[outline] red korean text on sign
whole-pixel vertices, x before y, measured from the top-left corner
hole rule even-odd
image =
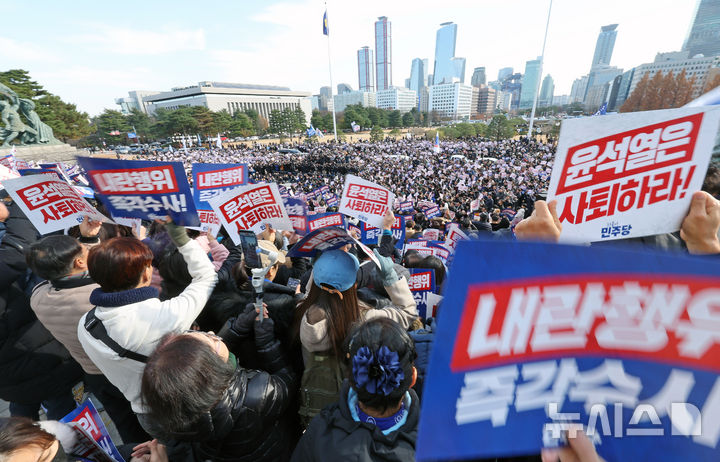
[[[196,187],[198,190],[228,186],[244,185],[244,174],[245,176],[244,165],[230,168],[219,170],[200,172],[197,175],[197,182]]]
[[[432,289],[432,271],[426,272],[421,272],[410,275],[409,287],[412,292],[421,291],[428,291]]]
[[[559,356],[580,355],[616,356],[668,363],[690,364],[701,368],[720,371],[720,363],[717,359],[720,351],[720,281],[716,278],[703,278],[669,275],[607,274],[514,280],[506,283],[489,285],[479,284],[469,287],[450,367],[455,372],[486,367],[507,362],[522,362]]]
[[[99,191],[105,195],[150,194],[161,194],[179,192],[178,186],[172,166],[166,165],[142,168],[130,169],[102,170],[91,171],[90,174]]]
[[[562,175],[559,181],[557,193],[561,194],[669,166],[691,161],[704,113],[700,113],[659,123],[616,134],[569,148],[562,171]]]

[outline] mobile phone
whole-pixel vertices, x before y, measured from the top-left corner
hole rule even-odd
[[[257,245],[258,247],[257,237],[254,232],[247,230],[238,231],[241,246],[244,256],[246,266],[250,268],[262,268],[260,257],[257,252]]]
[[[293,278],[289,278],[287,284],[288,287],[293,290],[296,290],[301,281],[299,279]]]

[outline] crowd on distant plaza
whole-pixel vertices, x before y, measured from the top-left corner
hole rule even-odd
[[[420,415],[424,379],[435,325],[429,311],[423,318],[409,283],[412,269],[432,269],[440,296],[448,268],[438,256],[400,248],[392,230],[396,218],[392,209],[385,214],[377,244],[369,251],[354,243],[307,258],[289,256],[300,235],[269,228],[256,236],[261,250],[263,306],[256,308],[251,266],[244,249],[221,230],[218,236],[181,227],[168,220],[145,221],[139,230],[87,219],[69,230],[40,236],[19,206],[0,192],[0,388],[0,399],[9,401],[12,417],[0,419],[0,460],[77,460],[78,441],[59,419],[77,407],[72,390],[80,381],[102,406],[120,434],[120,452],[127,461],[373,461],[414,461]],[[470,139],[440,143],[439,153],[429,140],[403,139],[378,142],[308,143],[246,147],[242,149],[186,150],[140,155],[143,160],[182,161],[189,175],[193,163],[247,163],[251,182],[271,181],[285,186],[291,195],[307,194],[325,185],[339,197],[346,174],[354,174],[389,188],[401,202],[412,202],[415,211],[406,224],[406,239],[421,237],[431,227],[443,232],[451,221],[470,236],[485,232],[521,240],[558,241],[562,229],[553,203],[544,202],[556,147],[539,141]],[[678,248],[693,254],[719,254],[720,203],[720,172],[711,166],[703,192],[695,192],[680,233],[670,236]],[[569,448],[543,452],[543,461],[599,462],[599,456],[583,432],[569,438]],[[433,202],[442,216],[426,220],[420,205]],[[529,462],[541,460],[538,453],[506,460]],[[325,207],[324,199],[310,199],[310,209]],[[39,423],[41,405],[48,420]]]

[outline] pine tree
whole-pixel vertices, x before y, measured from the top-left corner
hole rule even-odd
[[[621,107],[619,112],[635,112],[640,110],[641,104],[645,96],[645,94],[649,81],[649,74],[645,73],[632,92]]]

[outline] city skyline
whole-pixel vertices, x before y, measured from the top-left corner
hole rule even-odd
[[[170,12],[158,5],[129,0],[125,9],[143,11],[122,23],[97,3],[87,0],[68,5],[48,4],[37,11],[32,24],[8,23],[0,34],[0,59],[4,69],[24,68],[44,87],[94,116],[105,108],[118,109],[113,100],[133,90],[162,90],[196,84],[204,80],[288,86],[294,90],[317,93],[320,87],[329,85],[327,66],[327,44],[321,28],[324,5],[318,1],[276,2],[236,5],[211,0],[204,5],[205,18],[181,14],[183,2],[178,2]],[[509,5],[499,0],[448,0],[439,11],[431,1],[385,2],[371,0],[360,10],[340,2],[329,2],[328,9],[334,82],[357,84],[357,50],[366,45],[374,48],[373,23],[382,15],[392,22],[392,62],[395,66],[394,86],[403,86],[414,58],[428,59],[431,70],[433,66],[436,31],[443,21],[458,24],[456,56],[465,57],[467,68],[485,67],[489,81],[502,67],[513,67],[516,72],[524,69],[525,62],[539,55],[543,32],[548,3],[526,0]],[[587,73],[592,63],[593,50],[601,25],[620,24],[611,65],[626,69],[654,60],[655,53],[680,50],[695,12],[695,1],[679,2],[668,0],[626,2],[607,0],[601,8],[589,2],[555,0],[543,71],[553,75],[557,94],[568,94],[573,80]],[[11,17],[22,15],[23,5],[9,4],[5,11]]]

